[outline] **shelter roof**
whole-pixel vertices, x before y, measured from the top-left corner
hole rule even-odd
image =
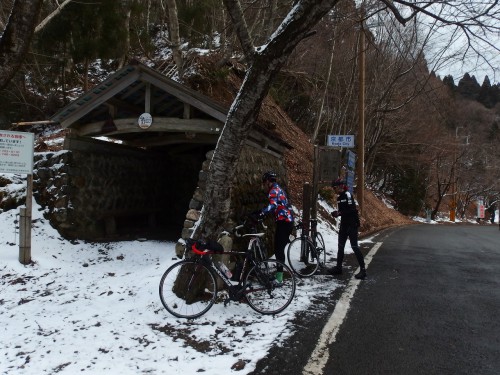
[[[71,129],[73,135],[88,137],[104,136],[134,147],[150,148],[183,143],[196,143],[215,144],[219,136],[227,116],[228,109],[206,96],[177,82],[137,61],[133,62],[110,75],[107,79],[86,92],[52,116],[50,120],[60,123],[62,127]],[[289,147],[286,143],[265,129],[257,127],[252,133],[255,142],[268,145],[270,141],[280,153],[283,148]],[[151,126],[139,126],[139,117],[146,113],[152,116]]]

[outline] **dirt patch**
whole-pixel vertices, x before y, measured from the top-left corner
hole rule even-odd
[[[366,236],[386,228],[404,225],[416,224],[414,221],[395,210],[389,207],[369,189],[365,190],[364,203],[364,211],[362,216],[360,232],[361,236]]]

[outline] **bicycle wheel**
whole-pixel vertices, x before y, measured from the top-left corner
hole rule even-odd
[[[295,273],[301,277],[309,277],[315,274],[315,273],[319,267],[319,264],[316,250],[312,242],[308,238],[300,237],[295,239],[289,244],[287,253],[289,265]]]
[[[318,231],[316,234],[316,248],[319,261],[321,267],[325,267],[326,263],[326,250],[325,243],[323,237]]]
[[[261,262],[257,262],[247,275],[245,285],[245,296],[248,303],[252,309],[262,314],[276,314],[284,310],[291,302],[295,294],[295,290],[296,286],[294,276],[292,270],[284,264],[274,259],[270,259]],[[283,281],[279,283],[276,279],[277,265],[281,265],[283,269]]]
[[[180,318],[186,318],[190,319],[199,317],[208,311],[214,303],[217,295],[217,289],[216,278],[206,265],[190,260],[185,260],[176,263],[166,270],[161,279],[159,286],[159,292],[161,301],[164,307],[173,315]]]

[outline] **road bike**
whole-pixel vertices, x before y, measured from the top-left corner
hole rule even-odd
[[[315,274],[321,266],[323,269],[326,265],[326,251],[324,239],[320,232],[317,231],[317,219],[310,219],[310,229],[305,228],[304,222],[299,221],[296,226],[296,229],[300,231],[300,235],[290,242],[288,246],[287,255],[289,265],[296,274],[301,277],[309,277]]]
[[[249,238],[249,242],[246,251],[233,251],[225,252],[220,244],[190,239],[186,241],[186,248],[192,250],[194,255],[189,259],[185,259],[174,264],[167,269],[160,280],[159,291],[161,302],[168,312],[177,317],[191,319],[199,317],[206,313],[214,304],[217,300],[219,289],[217,285],[217,277],[221,279],[227,288],[228,296],[224,301],[224,306],[231,301],[245,301],[253,309],[262,314],[276,314],[282,312],[291,302],[295,294],[296,285],[293,271],[286,265],[274,259],[267,259],[267,254],[261,238],[265,233],[257,233],[257,225],[262,220],[246,220],[243,224],[235,227],[233,232],[235,236]],[[244,258],[241,270],[237,280],[232,281],[224,267],[211,259],[214,254],[227,254],[239,256]],[[276,280],[276,274],[279,265],[283,270],[283,279],[281,283]]]

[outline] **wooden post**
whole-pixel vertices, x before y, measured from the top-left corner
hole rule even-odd
[[[310,221],[311,199],[311,186],[307,181],[303,186],[303,215],[302,219],[303,225],[303,231],[305,235],[309,235]]]
[[[358,102],[359,100],[358,108],[359,114],[358,138],[357,174],[357,198],[359,206],[360,215],[363,216],[364,202],[364,155],[365,111],[365,38],[363,21],[361,21],[359,37],[359,93]],[[364,11],[362,11],[362,17],[364,17]]]
[[[319,188],[319,170],[320,166],[319,147],[316,145],[314,145],[313,171],[313,181],[311,201],[311,217],[315,219],[317,218],[317,199]]]
[[[20,207],[19,234],[19,262],[22,264],[29,264],[31,260],[30,248],[27,245],[26,227],[27,217],[27,211],[25,207]]]
[[[32,174],[28,174],[27,179],[27,190],[25,207],[20,209],[20,220],[19,233],[20,237],[19,246],[19,260],[21,264],[29,264],[31,261],[31,235],[32,213],[33,178]]]

